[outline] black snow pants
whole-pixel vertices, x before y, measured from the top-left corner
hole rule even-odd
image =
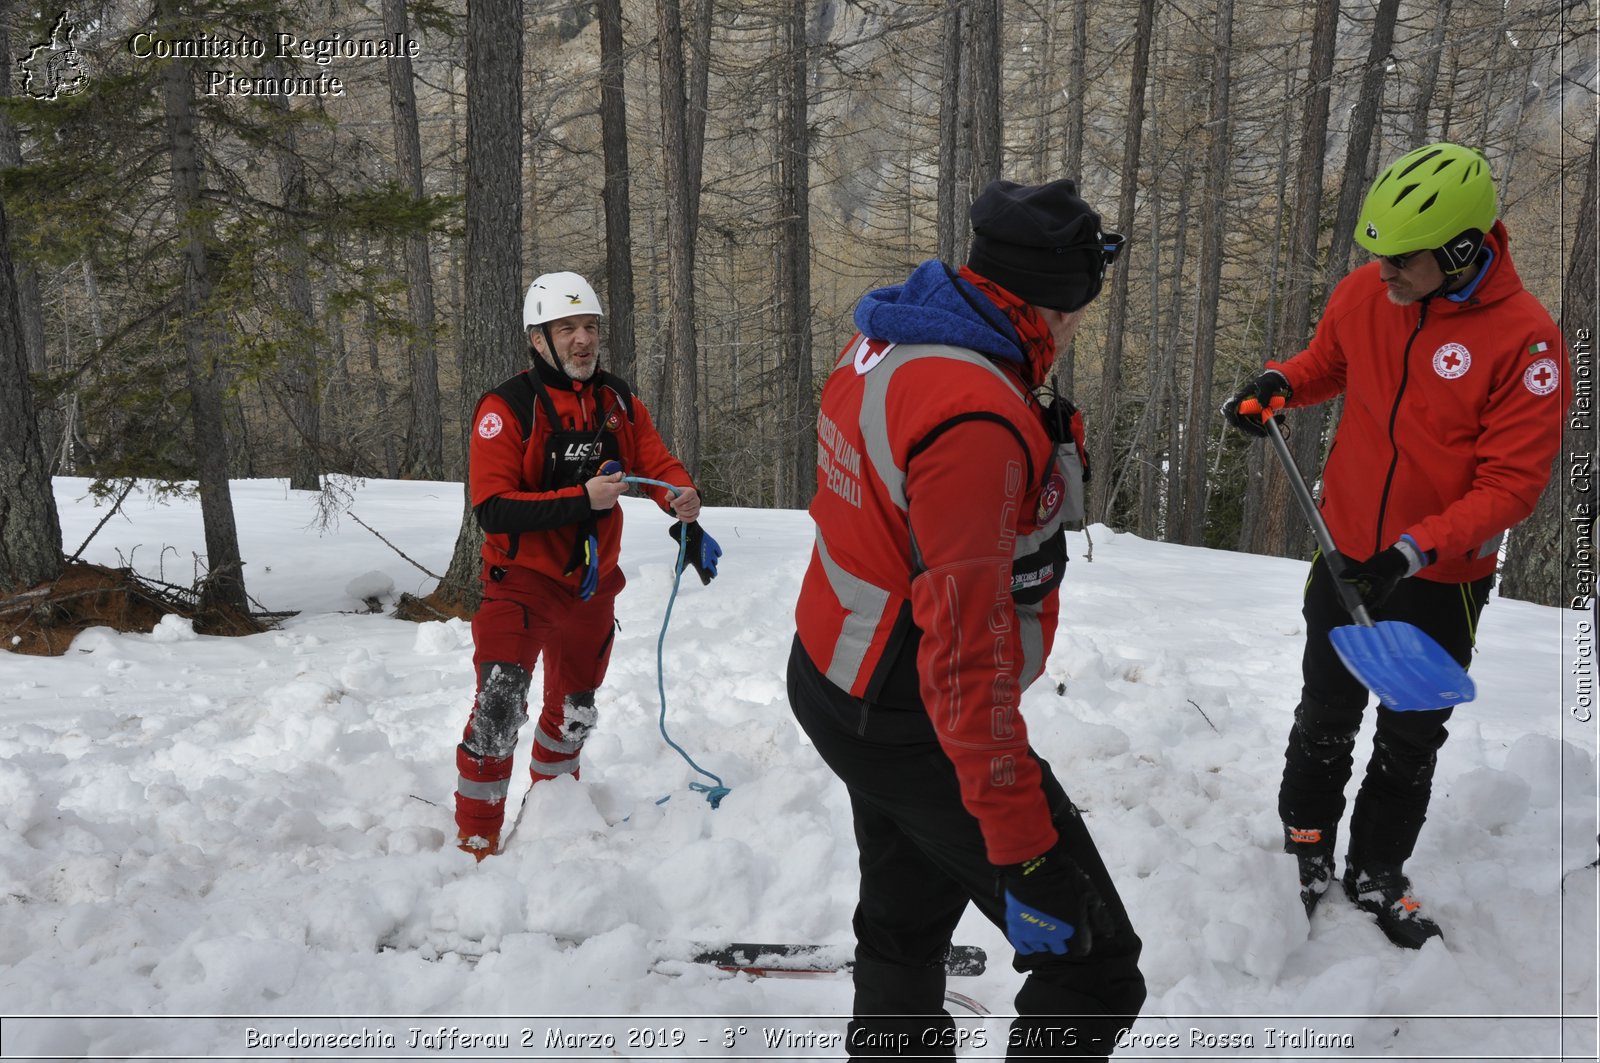
[[[1290,828],[1320,830],[1331,840],[1345,809],[1344,791],[1353,771],[1353,752],[1370,693],[1343,665],[1327,635],[1332,628],[1353,623],[1340,601],[1329,570],[1319,557],[1313,561],[1303,608],[1307,631],[1303,662],[1303,689],[1287,745],[1279,801],[1280,820]],[[1371,757],[1352,812],[1348,842],[1348,861],[1360,867],[1375,864],[1400,866],[1411,856],[1426,815],[1437,755],[1445,740],[1452,709],[1395,712],[1379,703]],[[1465,669],[1470,663],[1477,622],[1493,585],[1493,575],[1467,584],[1442,583],[1416,578],[1403,579],[1375,619],[1410,622],[1436,641]]]
[[[963,805],[953,764],[941,747],[925,712],[876,705],[840,690],[817,669],[796,638],[788,665],[788,692],[792,711],[824,760],[849,788],[862,879],[853,923],[857,941],[853,1013],[847,1044],[851,1056],[893,1055],[952,1059],[954,1023],[944,1008],[944,957],[967,904],[974,903],[991,922],[1005,929],[1003,890],[976,820]],[[1098,887],[1114,932],[1096,936],[1089,957],[1077,959],[1046,952],[1014,957],[1014,968],[1029,975],[1014,1001],[1019,1015],[1009,1031],[1008,1057],[1104,1058],[1137,1015],[1147,992],[1137,963],[1142,946],[1083,821],[1048,766],[1037,754],[1055,824],[1068,852]]]

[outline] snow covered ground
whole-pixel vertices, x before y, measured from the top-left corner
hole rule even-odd
[[[857,875],[845,795],[791,722],[783,681],[794,600],[812,536],[803,512],[708,509],[703,522],[726,548],[717,582],[683,584],[666,641],[667,716],[672,737],[733,789],[716,811],[687,785],[696,777],[658,732],[656,642],[671,586],[668,520],[644,500],[627,500],[621,630],[582,777],[538,787],[508,853],[479,865],[452,845],[453,752],[471,700],[470,631],[463,622],[415,624],[357,611],[369,590],[427,592],[432,582],[349,518],[319,531],[314,498],[274,481],[240,481],[234,493],[251,594],[269,609],[301,611],[275,631],[244,639],[200,637],[171,617],[148,635],[89,630],[59,659],[0,654],[0,992],[5,1058],[724,1058],[837,1057],[851,994],[847,977],[756,980],[672,961],[688,941],[847,941]],[[1594,681],[1578,614],[1494,599],[1481,627],[1477,702],[1458,710],[1439,766],[1432,814],[1409,870],[1448,938],[1412,953],[1389,946],[1369,917],[1332,895],[1307,925],[1273,811],[1281,753],[1298,684],[1303,563],[1149,542],[1095,528],[1092,564],[1073,534],[1061,629],[1047,673],[1022,703],[1035,742],[1082,808],[1143,938],[1150,999],[1125,1058],[1595,1058],[1596,871],[1596,808],[1595,725],[1570,718],[1572,664]],[[197,503],[134,495],[85,555],[187,584],[203,542]],[[445,568],[462,506],[456,484],[366,482],[349,508],[426,567]],[[988,1021],[959,1013],[971,1059],[1000,1056],[1016,976],[1002,934],[970,915],[957,939],[989,950],[988,973],[951,983],[996,1013]],[[56,483],[68,550],[103,516],[78,479]],[[532,728],[525,729],[513,796],[519,798]]]

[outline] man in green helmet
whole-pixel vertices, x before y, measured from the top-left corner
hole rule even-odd
[[[1354,238],[1377,259],[1356,269],[1336,286],[1308,348],[1283,363],[1271,362],[1222,408],[1229,422],[1250,436],[1265,436],[1265,419],[1286,408],[1345,398],[1323,479],[1322,513],[1347,564],[1344,574],[1374,617],[1417,625],[1466,668],[1505,532],[1532,511],[1548,478],[1569,399],[1567,353],[1550,314],[1524,289],[1511,259],[1507,230],[1497,219],[1495,186],[1482,153],[1441,142],[1407,153],[1379,174],[1362,207]],[[1313,563],[1303,609],[1307,630],[1301,695],[1287,745],[1279,802],[1286,849],[1298,858],[1302,898],[1309,916],[1334,877],[1334,847],[1368,690],[1343,667],[1329,641],[1329,630],[1350,623],[1326,565]],[[1371,758],[1351,813],[1342,888],[1353,903],[1377,916],[1379,927],[1398,945],[1417,949],[1441,932],[1414,897],[1402,866],[1413,853],[1428,805],[1434,768],[1452,709],[1397,712],[1379,704]]]

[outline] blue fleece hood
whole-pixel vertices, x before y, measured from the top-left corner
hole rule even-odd
[[[1025,362],[1021,341],[1003,311],[971,283],[961,279],[935,259],[919,265],[903,284],[876,289],[862,297],[854,312],[854,326],[866,337],[898,343],[929,343],[963,347],[1021,365]]]

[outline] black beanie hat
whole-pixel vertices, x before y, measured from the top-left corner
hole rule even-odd
[[[973,234],[967,266],[1030,304],[1068,312],[1084,307],[1099,294],[1107,260],[1100,218],[1077,193],[1076,184],[1068,178],[1037,185],[1023,185],[1009,181],[995,181],[986,186],[970,206]]]

